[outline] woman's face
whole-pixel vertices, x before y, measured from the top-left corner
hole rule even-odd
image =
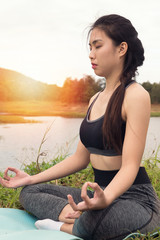
[[[119,46],[115,46],[112,40],[106,35],[104,31],[98,28],[94,28],[91,33],[90,36],[89,47],[90,45],[90,52],[89,57],[91,61],[92,67],[93,68],[96,75],[105,77],[106,78],[107,78],[113,74],[115,70],[116,72],[117,70],[117,66],[118,68],[120,63],[119,50]]]

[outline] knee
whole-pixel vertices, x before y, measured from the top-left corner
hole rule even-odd
[[[23,205],[24,200],[26,199],[26,194],[27,196],[28,192],[30,186],[25,186],[21,191],[19,196],[19,200],[22,205]]]
[[[30,194],[32,194],[38,192],[38,186],[34,185],[27,185],[29,186],[25,186],[21,191],[19,196],[19,200],[22,205],[23,206],[24,206],[26,201],[28,201],[29,197],[30,199]]]

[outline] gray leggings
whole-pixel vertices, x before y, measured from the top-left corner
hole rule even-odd
[[[105,209],[99,210],[92,210],[86,211],[81,215],[79,219],[76,219],[73,228],[73,234],[86,240],[121,240],[129,234],[138,230],[142,233],[152,232],[155,228],[160,227],[160,209],[158,200],[151,184],[139,184],[133,186],[121,196],[113,202],[110,206]],[[62,210],[68,203],[67,198],[67,194],[71,194],[73,197],[76,203],[82,201],[81,196],[81,190],[73,188],[53,185],[54,184],[38,184],[24,187],[20,195],[20,201],[24,208],[40,219],[50,218],[58,222],[58,218]],[[88,192],[89,197],[93,197],[93,192],[89,191]]]

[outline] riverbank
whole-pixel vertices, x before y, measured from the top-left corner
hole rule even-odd
[[[152,104],[151,107],[151,117],[160,117],[160,104]]]
[[[32,101],[21,102],[23,101],[19,102],[0,102],[0,123],[31,123],[31,120],[27,120],[22,117],[27,116],[57,116],[73,118],[82,118],[85,116],[87,109],[88,105],[86,104],[69,104],[63,103],[59,101],[54,102]],[[160,104],[153,104],[151,107],[151,117],[160,117]]]
[[[84,117],[87,109],[87,104],[69,104],[63,103],[59,101],[52,102],[40,101],[23,101],[25,102],[19,101],[20,102],[15,101],[17,102],[0,102],[0,118],[5,115],[6,116],[51,116],[72,117],[76,118],[83,117]]]
[[[5,124],[3,123],[8,124],[12,124],[27,123],[39,123],[40,121],[31,120],[29,119],[25,119],[24,117],[11,115],[1,115],[0,118],[0,125],[1,123]]]

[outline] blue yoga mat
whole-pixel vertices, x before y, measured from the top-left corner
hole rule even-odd
[[[34,224],[37,219],[23,210],[13,209],[4,208],[0,208],[0,240],[17,240],[21,239],[26,240],[40,240],[45,239],[50,240],[48,239],[55,240],[76,240],[81,239],[77,237],[60,231],[38,230],[37,230]]]

